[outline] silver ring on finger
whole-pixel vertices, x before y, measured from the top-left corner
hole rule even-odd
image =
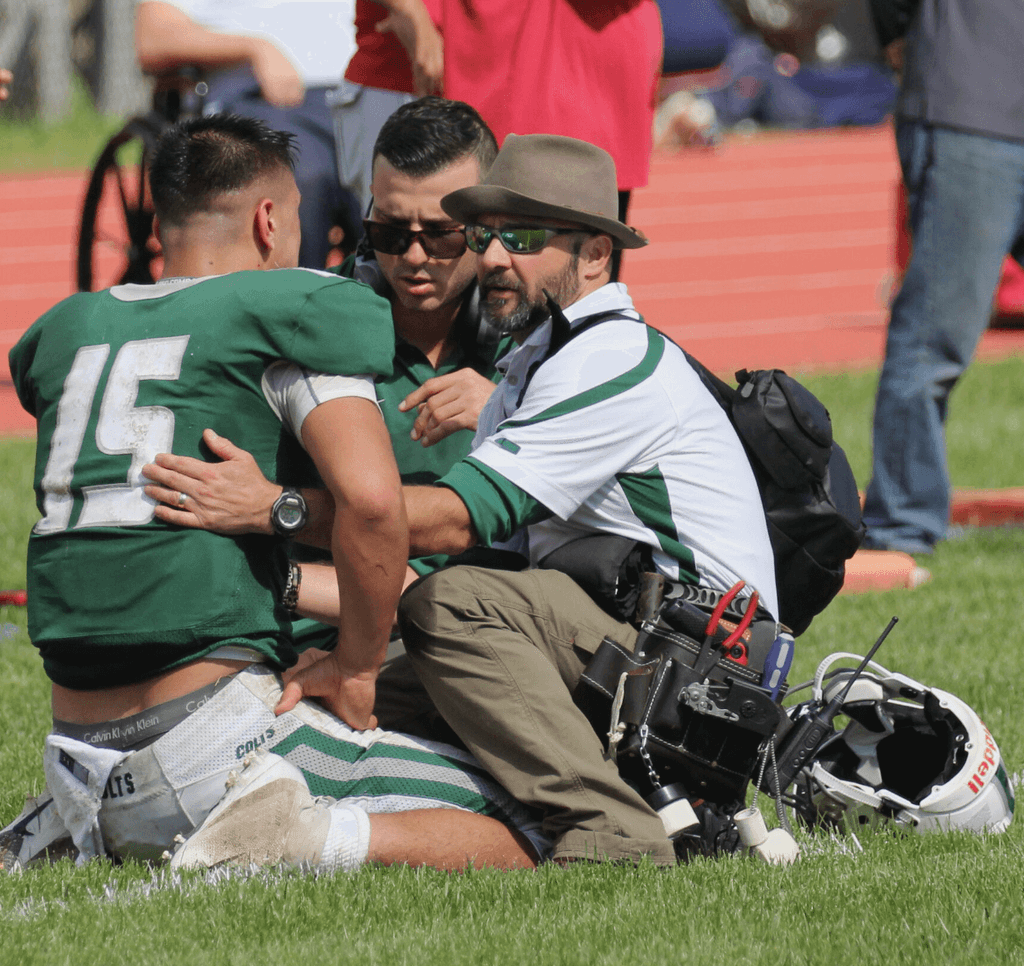
[[[177,499],[177,507],[184,507],[188,497],[184,492],[179,492]]]

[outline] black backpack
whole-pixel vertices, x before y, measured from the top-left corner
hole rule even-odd
[[[833,438],[829,412],[811,391],[780,369],[736,372],[737,388],[731,387],[684,351],[685,357],[729,417],[744,446],[760,490],[774,554],[780,619],[798,636],[841,590],[845,575],[845,563],[859,547],[865,532],[856,482],[844,451]]]
[[[679,346],[686,359],[729,418],[743,444],[759,487],[774,555],[780,620],[798,636],[841,590],[845,575],[845,562],[856,552],[865,534],[857,485],[844,451],[833,438],[829,411],[808,389],[780,369],[736,372],[738,387],[731,387]],[[553,327],[551,347],[547,355],[530,369],[527,384],[538,366],[575,337],[598,323],[623,316],[618,312],[606,312],[584,320],[573,329],[556,303],[549,298]]]

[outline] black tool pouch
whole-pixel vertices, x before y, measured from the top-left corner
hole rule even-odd
[[[642,573],[653,569],[650,547],[629,538],[611,534],[595,533],[577,538],[557,548],[538,562],[538,568],[559,571],[568,575],[600,606],[613,617],[626,622],[633,622],[640,591]]]
[[[761,684],[761,666],[743,666],[727,658],[719,660],[703,674],[698,669],[703,647],[695,638],[662,622],[643,624],[634,654],[606,637],[588,665],[581,679],[609,699],[612,724],[608,739],[622,774],[638,786],[683,784],[691,800],[703,799],[729,807],[743,802],[748,783],[754,775],[761,743],[776,731],[784,719],[780,705]],[[750,638],[774,636],[774,631],[754,625]],[[774,622],[757,622],[775,628]]]

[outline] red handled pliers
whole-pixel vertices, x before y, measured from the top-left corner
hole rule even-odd
[[[748,604],[738,625],[720,645],[722,655],[743,666],[748,664],[748,649],[741,639],[753,620],[759,604],[759,596],[756,590],[751,593]],[[715,633],[728,606],[745,586],[745,582],[741,580],[732,586],[721,598],[711,614],[706,629],[705,648],[708,648]]]

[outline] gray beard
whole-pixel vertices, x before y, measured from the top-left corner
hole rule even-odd
[[[492,314],[485,302],[482,302],[482,315],[487,324],[497,333],[504,336],[526,329],[544,320],[549,314],[546,303],[539,305],[532,305],[521,302],[515,310],[509,314],[500,317]]]
[[[500,317],[493,315],[489,310],[486,299],[486,290],[481,290],[481,307],[483,318],[494,331],[501,335],[509,335],[537,326],[551,315],[546,299],[531,304],[521,299],[516,309],[507,315]],[[555,301],[563,308],[575,301],[579,293],[579,284],[577,273],[579,255],[574,253],[571,261],[559,277],[548,281],[547,287]]]

